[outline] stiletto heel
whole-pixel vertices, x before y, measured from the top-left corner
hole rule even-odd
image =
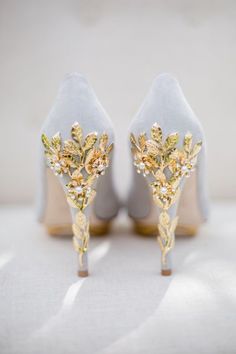
[[[60,231],[60,216],[62,216],[62,230],[65,223],[65,211],[70,210],[71,220],[67,222],[73,232],[73,246],[78,255],[78,275],[84,277],[88,275],[88,252],[90,232],[89,227],[92,214],[108,223],[116,214],[118,210],[118,201],[113,186],[111,173],[104,175],[111,161],[111,151],[114,145],[109,141],[113,136],[110,122],[98,102],[94,94],[83,77],[77,74],[73,74],[68,77],[62,86],[55,105],[43,127],[41,137],[47,164],[55,176],[59,177],[60,185],[58,185],[56,180],[49,171],[47,173],[51,180],[50,185],[53,189],[52,196],[49,196],[49,190],[42,195],[48,194],[47,198],[41,198],[40,203],[44,204],[42,220],[49,228],[56,224]],[[45,178],[40,189],[46,188]],[[52,210],[54,206],[57,214],[53,214]],[[72,123],[73,118],[80,120]],[[83,130],[88,130],[86,137]],[[51,222],[47,214],[51,214]],[[97,193],[98,201],[94,198]],[[58,202],[62,206],[55,206]],[[110,210],[103,203],[108,204]],[[65,200],[67,204],[70,208],[66,207]],[[64,200],[62,195],[64,190]]]
[[[169,75],[160,75],[155,81],[144,104],[132,123],[130,139],[135,168],[140,176],[136,177],[129,198],[129,214],[139,226],[139,230],[142,230],[142,226],[151,229],[155,228],[161,252],[161,275],[170,275],[172,271],[171,260],[171,251],[174,247],[175,241],[175,231],[180,219],[185,220],[186,226],[193,221],[196,227],[200,221],[200,212],[203,220],[206,216],[207,199],[205,185],[205,146],[201,144],[204,139],[201,127],[186,102],[176,80]],[[192,172],[197,168],[197,176],[192,180]],[[185,184],[185,178],[190,176],[191,184]],[[156,209],[156,227],[155,225],[153,209]],[[143,175],[148,183],[142,181]],[[152,205],[150,194],[154,203],[156,207]],[[198,200],[191,199],[194,195]],[[200,163],[197,165],[199,155]],[[200,183],[203,188],[199,190]],[[192,217],[191,211],[188,207],[192,207]],[[181,212],[180,218],[176,216]],[[198,179],[198,186],[195,184]],[[181,206],[184,200],[185,204]]]

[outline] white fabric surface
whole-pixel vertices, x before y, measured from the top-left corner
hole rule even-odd
[[[175,251],[175,271],[172,277],[160,277],[159,272],[160,255],[155,239],[138,237],[131,233],[129,221],[122,215],[116,222],[113,234],[109,237],[93,238],[91,242],[90,264],[91,276],[85,279],[76,278],[76,257],[69,239],[51,237],[46,234],[43,227],[34,220],[33,209],[26,207],[1,207],[0,215],[0,354],[15,353],[19,354],[36,353],[44,354],[53,353],[77,353],[81,354],[106,353],[128,354],[137,353],[219,354],[236,352],[236,258],[235,254],[236,246],[236,203],[219,203],[214,205],[210,222],[203,226],[197,237],[177,239]]]

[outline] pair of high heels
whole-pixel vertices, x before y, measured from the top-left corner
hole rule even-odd
[[[199,226],[208,216],[208,202],[206,186],[206,146],[202,127],[187,102],[176,79],[168,74],[162,74],[155,79],[145,100],[130,126],[130,145],[134,172],[127,204],[129,216],[133,219],[135,229],[139,234],[149,235],[156,234],[161,252],[161,275],[170,275],[172,270],[171,261],[171,251],[174,246],[175,234],[194,235]],[[112,157],[114,149],[114,131],[110,120],[85,78],[81,74],[73,73],[66,77],[60,88],[56,101],[42,127],[41,133],[40,164],[39,208],[38,210],[39,218],[46,226],[50,235],[73,234],[73,242],[75,250],[78,254],[79,276],[84,277],[88,275],[88,247],[90,234],[103,234],[108,232],[111,221],[117,215],[120,205],[112,180]]]

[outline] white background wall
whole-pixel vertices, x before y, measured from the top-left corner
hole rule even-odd
[[[184,0],[171,1],[165,0],[43,0],[0,0],[0,202],[27,202],[33,199],[36,187],[36,148],[39,129],[54,99],[59,84],[65,73],[72,71],[80,71],[86,74],[114,123],[117,135],[116,155],[116,180],[119,191],[125,196],[129,181],[130,170],[127,140],[127,128],[132,117],[138,108],[154,76],[160,72],[167,71],[177,76],[190,103],[205,127],[209,148],[209,181],[211,196],[216,197],[236,197],[236,50],[236,1]]]

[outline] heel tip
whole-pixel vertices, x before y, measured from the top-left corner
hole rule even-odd
[[[170,276],[172,274],[172,270],[170,269],[165,269],[161,270],[161,275],[166,276]]]
[[[81,277],[87,277],[89,274],[87,270],[83,271],[78,271],[78,276]]]

